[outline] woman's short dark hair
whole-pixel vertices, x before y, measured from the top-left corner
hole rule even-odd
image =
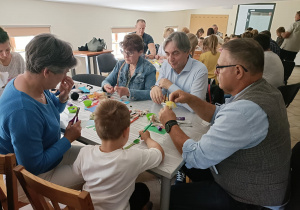
[[[4,29],[0,27],[0,44],[2,44],[8,41],[9,41],[9,37],[6,31],[4,31]]]
[[[244,66],[251,74],[262,73],[264,68],[264,52],[261,46],[253,39],[248,39],[250,38],[246,39],[235,39],[230,41],[225,44],[222,45],[223,50],[226,50],[230,52],[230,56],[233,61],[234,59],[235,64],[245,65]]]
[[[174,32],[168,37],[167,38],[164,43],[163,48],[164,50],[165,48],[165,46],[170,42],[174,42],[177,48],[181,51],[186,52],[190,52],[191,48],[190,42],[188,37],[186,33],[182,32]]]
[[[120,43],[120,47],[125,50],[130,51],[137,51],[139,52],[144,50],[144,44],[142,38],[138,35],[134,33],[133,34],[129,34],[125,36],[123,41],[121,42]]]
[[[51,34],[41,34],[34,37],[27,45],[25,49],[26,53],[25,52],[26,58],[26,69],[31,72],[36,74],[40,73],[43,69],[47,68],[48,69],[55,74],[59,74],[64,73],[65,70],[74,67],[77,63],[77,61],[73,54],[72,48],[71,48],[70,44],[57,38]]]
[[[214,34],[214,29],[212,28],[208,28],[207,32],[207,36],[212,35],[210,34]]]
[[[270,39],[271,41],[270,37],[265,34],[258,34],[258,35],[254,37],[254,41],[255,39],[262,47],[264,51],[268,51],[266,50],[270,49]]]

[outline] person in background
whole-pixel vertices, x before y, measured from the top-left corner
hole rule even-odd
[[[198,41],[198,47],[197,45],[196,50],[201,51],[203,51],[203,45],[204,37],[200,37],[200,39]]]
[[[191,47],[188,37],[184,32],[174,32],[167,38],[164,44],[164,49],[166,53],[168,62],[164,62],[161,67],[160,73],[156,83],[151,89],[150,95],[153,102],[160,104],[164,101],[165,97],[164,96],[173,92],[180,89],[204,100],[206,99],[207,86],[208,84],[207,69],[204,64],[194,59],[189,56]],[[191,111],[190,107],[185,104],[183,104],[184,107]]]
[[[258,32],[259,33],[257,29],[254,29],[250,32],[254,35],[253,36],[254,38],[257,34],[258,36]]]
[[[187,35],[189,39],[191,47],[190,52],[191,58],[193,58],[195,50],[198,44],[198,40],[196,36],[197,35],[195,35],[191,33],[187,33]]]
[[[163,45],[165,40],[170,34],[174,32],[174,29],[169,27],[168,27],[164,29],[163,36],[164,40],[161,45],[160,44],[156,57],[155,55],[155,59],[166,59],[167,57],[163,49]]]
[[[219,32],[218,30],[218,26],[215,24],[213,24],[212,27],[214,31],[214,34],[218,36],[223,39],[223,33]]]
[[[208,28],[207,33],[207,37],[204,38],[206,38],[213,34],[215,34],[218,40],[219,48],[224,42],[224,41],[220,36],[216,35],[213,28]]]
[[[9,81],[14,78],[18,75],[24,73],[25,69],[25,63],[22,57],[19,53],[13,52],[12,51],[12,47],[10,43],[9,37],[6,31],[5,31],[0,26],[0,75],[2,71],[3,72],[8,72],[8,81]]]
[[[207,36],[210,36],[211,34],[215,34],[214,31],[214,29],[212,28],[208,28],[207,32]]]
[[[224,39],[224,44],[228,42],[229,40],[230,42],[230,37],[227,37],[227,35]]]
[[[280,56],[281,60],[294,61],[295,58],[300,49],[300,11],[297,11],[295,15],[295,22],[283,33],[281,35],[284,39],[284,40],[281,46],[281,54]]]
[[[73,80],[66,75],[77,63],[70,45],[51,34],[41,34],[34,37],[27,45],[25,49],[26,55],[26,71],[10,81],[7,85],[0,99],[0,154],[15,153],[16,157],[17,163],[24,166],[28,171],[46,180],[59,185],[79,190],[83,184],[83,179],[75,177],[73,175],[72,165],[78,154],[81,146],[75,146],[70,144],[81,136],[81,121],[69,123],[65,130],[64,136],[61,138],[60,119],[60,113],[64,111],[69,98],[69,94],[74,84]],[[26,196],[19,185],[19,201],[27,202]],[[58,98],[48,90],[54,88],[60,83],[59,89],[60,93]]]
[[[132,100],[150,100],[150,91],[151,87],[155,84],[156,80],[156,70],[154,66],[147,60],[143,56],[143,47],[144,47],[142,38],[136,34],[129,34],[124,37],[124,40],[119,44],[122,49],[122,53],[124,56],[124,60],[118,61],[116,65],[113,70],[102,83],[103,91],[112,94],[116,91],[120,97],[126,96]]]
[[[182,32],[187,33],[185,34],[190,33],[190,31],[187,27],[183,27],[181,31]]]
[[[236,39],[224,44],[216,69],[219,85],[224,91],[232,95],[223,105],[214,105],[200,99],[186,92],[180,90],[173,92],[170,96],[170,100],[176,103],[187,103],[201,119],[211,123],[210,130],[199,139],[194,140],[185,134],[176,123],[176,115],[171,109],[163,108],[159,114],[160,122],[166,127],[173,142],[185,162],[183,169],[192,181],[191,183],[182,183],[171,186],[170,209],[175,210],[207,209],[230,210],[238,209],[242,210],[249,209],[253,210],[270,209],[283,209],[290,197],[290,169],[291,147],[289,124],[284,101],[281,92],[262,78],[264,65],[264,52],[260,45],[253,39]]]
[[[146,33],[145,32],[146,24],[145,20],[141,19],[138,19],[136,22],[135,28],[135,32],[132,33],[135,33],[141,37],[142,37],[143,43],[144,43],[143,52],[144,53],[146,58],[153,59],[155,59],[154,58],[156,54],[156,50],[153,38],[152,37],[152,36]],[[149,48],[150,54],[146,55],[146,54]]]
[[[82,188],[90,193],[95,209],[100,210],[115,210],[119,209],[126,210],[135,210],[150,209],[151,203],[149,202],[150,192],[147,186],[142,183],[135,183],[137,176],[141,173],[147,170],[158,166],[162,161],[164,157],[164,152],[161,146],[150,137],[149,131],[144,132],[140,130],[139,134],[146,144],[149,149],[142,149],[135,147],[123,148],[128,141],[130,130],[130,114],[128,108],[124,103],[114,100],[105,100],[100,103],[95,112],[95,127],[98,135],[102,142],[102,145],[90,145],[82,148],[73,166],[74,173],[86,181]]]
[[[277,54],[279,57],[280,55],[280,50],[281,52],[280,48],[276,42],[271,38],[271,34],[270,31],[266,30],[263,31],[258,34],[263,34],[267,35],[270,39],[270,50]]]
[[[278,87],[284,85],[284,68],[281,60],[278,55],[271,51],[270,48],[270,37],[264,34],[259,34],[253,39],[255,40],[260,44],[264,51],[264,64],[263,77],[266,81],[272,85],[277,88]]]
[[[196,35],[198,39],[199,40],[204,34],[204,30],[205,29],[201,28],[197,30]]]
[[[276,30],[277,40],[276,38],[276,42],[280,48],[282,44],[284,40],[285,39],[281,36],[283,35],[281,34],[285,32],[285,28],[284,27],[280,27]]]
[[[253,38],[253,33],[248,31],[244,32],[241,36],[243,38]]]
[[[208,78],[210,79],[214,79],[216,84],[218,84],[217,76],[215,73],[216,66],[220,55],[220,52],[217,51],[218,44],[218,40],[216,35],[210,35],[208,38],[204,39],[203,46],[203,53],[200,55],[199,60],[201,62],[207,67],[208,71]]]

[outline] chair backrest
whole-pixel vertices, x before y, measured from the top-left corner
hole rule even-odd
[[[287,80],[288,80],[295,66],[295,62],[291,61],[289,61],[283,60],[282,62],[284,69],[284,80],[285,84],[287,84]]]
[[[101,84],[104,79],[105,81],[105,77],[101,75],[89,74],[77,74],[73,76],[72,79],[77,81],[93,85],[101,87]]]
[[[108,72],[108,73],[112,71],[115,66],[117,62],[113,54],[109,53],[104,53],[99,55],[98,54],[97,59],[98,67],[100,72],[99,72],[102,76],[102,72]]]
[[[299,90],[300,86],[300,83],[296,83],[296,84],[287,85],[278,87],[278,88],[281,92],[283,96],[283,97],[286,107],[288,107],[293,100],[297,94]]]
[[[51,210],[56,209],[54,210],[61,209],[58,204],[64,204],[68,210],[92,210],[94,209],[92,201],[89,193],[85,191],[79,191],[60,186],[47,181],[40,178],[28,172],[23,166],[19,165],[13,169],[17,177],[32,206],[36,210]],[[45,200],[45,198],[50,200],[51,204]]]
[[[300,159],[300,142],[299,142],[293,147],[292,151],[291,162],[291,196],[289,201],[285,209],[286,210],[299,210],[300,208],[300,178],[299,180],[300,174],[300,163],[299,165]]]
[[[6,186],[4,183],[4,179],[0,180],[0,196],[1,204],[4,210],[14,210],[18,209],[18,200],[17,185],[17,181],[16,177],[13,172],[13,169],[16,165],[16,158],[14,154],[8,154],[6,155],[0,155],[0,174],[5,175],[6,175]]]

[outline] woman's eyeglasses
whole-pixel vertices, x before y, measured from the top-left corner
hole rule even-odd
[[[248,71],[244,66],[239,64],[234,64],[236,65],[228,65],[222,66],[216,65],[216,71],[219,75],[220,69],[224,68],[231,67],[239,65],[243,68],[245,72],[249,72]]]
[[[134,52],[129,51],[125,51],[124,49],[124,52],[121,48],[120,50],[121,52],[124,56],[127,55],[128,57],[132,57],[134,54]]]

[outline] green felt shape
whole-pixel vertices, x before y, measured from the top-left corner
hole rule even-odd
[[[69,112],[72,113],[76,113],[78,108],[75,106],[71,106],[69,107],[68,108]]]
[[[156,126],[152,126],[147,129],[150,131],[155,132],[161,134],[165,134],[166,132],[165,128],[164,130],[163,128],[160,132]]]

